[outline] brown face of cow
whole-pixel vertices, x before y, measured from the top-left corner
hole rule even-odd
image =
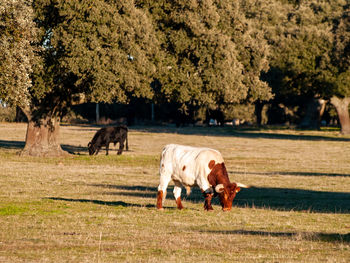
[[[214,186],[216,185],[215,190],[216,193],[219,197],[222,208],[225,211],[231,210],[233,201],[237,193],[243,188],[248,188],[249,186],[239,183],[231,183],[229,180],[228,174],[224,163],[216,163],[213,159],[208,163],[208,167],[212,170],[211,171],[208,176],[208,180],[210,184]]]
[[[234,183],[231,183],[225,186],[221,184],[217,185],[215,189],[215,190],[218,194],[220,202],[222,206],[223,211],[227,211],[231,210],[233,201],[236,195],[240,190],[240,187],[236,187],[238,186]]]
[[[237,192],[241,191],[239,186],[238,188],[236,183],[230,183],[225,165],[224,163],[217,163],[216,164],[214,160],[212,160],[208,163],[208,167],[212,170],[208,176],[208,180],[211,185],[216,185],[215,190],[219,197],[222,208],[225,211],[231,210],[233,201],[237,193]]]

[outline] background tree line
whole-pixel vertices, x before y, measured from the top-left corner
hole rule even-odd
[[[341,126],[342,134],[350,133],[349,107],[350,97],[350,18],[350,8],[347,0],[294,0],[261,0],[217,1],[211,0],[191,1],[179,0],[171,1],[137,0],[133,1],[71,0],[3,0],[0,6],[0,97],[2,101],[21,108],[28,120],[26,144],[22,154],[37,155],[63,155],[59,142],[59,127],[61,119],[77,104],[88,103],[117,103],[137,105],[152,103],[165,114],[182,116],[193,122],[199,115],[220,114],[222,119],[243,107],[255,110],[257,124],[261,123],[263,106],[268,104],[271,111],[269,118],[278,120],[278,111],[284,108],[299,116],[301,125],[318,127],[321,115],[330,104],[335,107]]]

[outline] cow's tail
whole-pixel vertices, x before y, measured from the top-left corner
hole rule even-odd
[[[165,169],[164,160],[167,149],[167,146],[165,146],[162,151],[160,158],[160,171],[159,169],[160,174],[163,174]]]

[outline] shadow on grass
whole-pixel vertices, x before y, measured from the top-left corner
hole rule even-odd
[[[345,142],[349,142],[350,138],[340,137],[333,137],[314,135],[306,135],[288,134],[270,133],[258,131],[258,132],[239,131],[235,132],[231,135],[237,137],[254,139],[255,138],[272,139],[293,140],[314,141],[332,141]]]
[[[65,151],[66,151],[71,154],[81,154],[81,152],[83,152],[87,154],[88,154],[88,147],[78,146],[69,145],[65,144],[61,144],[62,149]],[[111,151],[112,153],[112,150]]]
[[[23,141],[12,141],[0,140],[0,148],[9,149],[15,149],[22,150],[25,146],[25,142]],[[68,152],[71,154],[75,154],[78,152],[83,152],[87,154],[88,153],[88,149],[86,145],[86,147],[80,146],[76,146],[64,144],[61,144],[61,146],[63,150]],[[113,149],[109,150],[112,152],[115,150]]]
[[[103,184],[92,184],[88,186],[91,186],[108,189],[113,189],[118,191],[114,191],[104,192],[101,194],[107,195],[126,196],[130,196],[144,198],[154,198],[155,201],[157,197],[157,187],[134,186],[119,185]]]
[[[265,175],[270,176],[277,175],[296,176],[320,176],[339,177],[350,177],[350,174],[329,173],[324,173],[306,172],[255,172],[229,171],[229,174],[240,174]]]
[[[202,232],[218,234],[237,235],[245,235],[260,236],[283,237],[291,237],[300,240],[316,241],[331,242],[335,242],[350,243],[350,233],[346,234],[330,233],[297,232],[277,232],[261,231],[239,230],[227,230],[221,231],[209,230],[207,231],[200,231]]]
[[[298,211],[324,213],[331,213],[350,214],[350,193],[344,192],[327,192],[298,189],[278,188],[266,188],[250,187],[252,188],[244,189],[239,193],[238,193],[234,201],[234,206],[242,207],[259,208],[286,211]],[[93,184],[92,186],[102,188],[116,190],[114,191],[103,192],[102,194],[120,196],[130,196],[144,198],[152,198],[156,199],[157,191],[157,187],[133,186],[102,184]],[[204,203],[204,199],[201,191],[197,188],[192,188],[191,194],[187,197],[185,191],[182,192],[182,199],[194,203]],[[169,186],[167,192],[167,199],[172,200],[174,199],[172,192],[174,187]],[[213,204],[220,204],[217,197],[213,199]]]
[[[265,127],[267,128],[245,127],[233,127],[229,126],[223,127],[182,127],[160,126],[146,126],[130,126],[128,127],[130,131],[144,132],[155,133],[169,133],[187,135],[217,136],[239,137],[244,138],[259,138],[272,139],[295,140],[327,141],[341,141],[345,142],[350,141],[350,138],[344,137],[337,137],[317,135],[311,135],[303,134],[304,132],[303,130],[295,130],[295,132],[300,134],[291,134],[283,133],[280,131],[286,130],[290,130],[283,127],[279,129],[277,128],[280,132],[270,132],[275,128]],[[85,124],[81,125],[71,125],[74,126],[82,127],[81,132],[91,131],[97,131],[99,128],[107,126],[117,126],[115,125],[102,125]],[[70,126],[69,124],[64,126]],[[309,132],[309,130],[304,131]]]
[[[155,205],[153,204],[142,205],[140,204],[128,203],[121,201],[104,201],[100,200],[84,199],[74,199],[70,198],[52,197],[48,197],[44,199],[46,199],[58,201],[77,202],[84,203],[91,203],[100,205],[113,206],[132,207],[140,207],[155,208]],[[169,209],[172,209],[170,206]]]
[[[25,145],[25,142],[23,141],[12,141],[0,140],[0,148],[9,149],[23,149]]]
[[[89,155],[88,151],[88,147],[80,146],[76,146],[64,144],[61,144],[62,149],[67,152],[74,155]],[[117,153],[119,149],[119,145],[111,147],[113,145],[111,142],[109,150],[109,155],[117,155]],[[98,154],[99,155],[106,155],[106,148],[107,147],[103,146]],[[124,149],[123,152],[131,152],[133,151],[129,149],[129,150]]]
[[[350,138],[344,137],[336,137],[316,135],[292,134],[267,132],[259,129],[243,129],[228,127],[184,127],[180,128],[157,126],[132,126],[130,130],[141,132],[158,133],[170,133],[186,135],[222,136],[254,139],[259,138],[272,139],[295,140],[322,141],[328,141],[349,142]],[[25,141],[12,141],[0,140],[0,148],[13,149],[23,149],[25,145]],[[62,149],[72,154],[79,152],[87,152],[87,146],[77,146],[62,144]],[[83,125],[82,132],[86,132],[88,127],[95,131],[100,126],[87,125]]]
[[[193,135],[216,136],[223,136],[245,138],[255,139],[256,138],[272,139],[293,140],[320,141],[330,141],[349,142],[350,138],[344,137],[336,137],[317,135],[307,135],[303,134],[302,135],[303,131],[294,131],[300,134],[290,134],[284,133],[270,132],[255,128],[248,129],[244,129],[228,127],[184,127],[180,128],[170,127],[163,127],[161,126],[157,127],[153,126],[149,127],[144,127],[132,127],[129,129],[141,132],[160,133],[172,133],[186,135]]]
[[[243,189],[237,196],[234,202],[238,207],[251,207],[264,208],[278,210],[284,210],[303,211],[325,213],[343,213],[347,214],[350,213],[350,193],[346,192],[328,192],[299,189],[277,188],[264,188],[252,187],[247,189]]]

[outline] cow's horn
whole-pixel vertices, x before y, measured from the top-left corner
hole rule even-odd
[[[248,188],[250,187],[241,183],[236,183],[237,187],[244,188]]]
[[[218,184],[217,186],[216,184],[215,191],[218,193],[220,193],[224,191],[224,185],[222,184]]]

